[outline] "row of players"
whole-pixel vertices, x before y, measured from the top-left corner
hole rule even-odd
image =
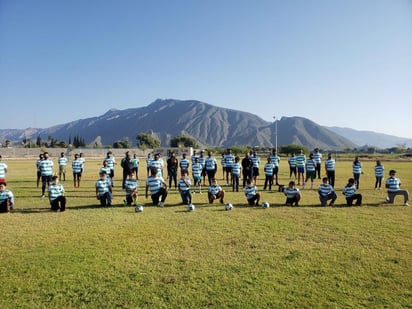
[[[239,168],[239,164],[240,158],[233,155],[229,148],[222,158],[223,165],[226,172],[227,183],[230,177],[234,192],[239,190],[240,171],[244,165],[248,173],[243,173],[244,185],[247,183],[249,188],[251,183],[256,187],[260,161],[255,152],[254,152],[250,158],[248,153],[242,161],[242,167]],[[210,151],[205,159],[202,151],[199,156],[192,155],[192,172],[194,180],[194,185],[201,189],[201,176],[205,184],[205,177],[207,174],[210,188],[217,170],[217,162]],[[48,185],[50,190],[50,183],[53,173],[53,161],[49,159],[47,152],[41,154],[39,159],[36,163],[38,170],[38,183],[40,177],[42,180],[42,197],[45,197],[45,189]],[[179,166],[183,172],[188,169],[190,164],[185,154],[178,165],[178,160],[172,152],[167,160],[167,166],[169,182],[169,188],[174,178],[176,187],[176,174]],[[268,183],[270,191],[276,174],[276,183],[280,159],[277,155],[274,149],[272,155],[268,157],[268,161],[265,165],[265,180],[264,191]],[[132,159],[129,150],[121,162],[123,170],[123,181],[122,186],[125,190],[125,182],[128,174],[133,173],[138,177],[138,168],[139,162],[135,155]],[[75,187],[80,185],[80,181],[84,166],[85,161],[81,154],[75,154],[72,164]],[[157,170],[156,175],[163,179],[163,168],[164,164],[159,154],[155,154],[152,160],[150,153],[147,159],[147,170]],[[394,177],[388,179],[396,179],[388,188],[388,201],[393,202],[392,193],[401,194],[404,196],[405,205],[408,205],[409,195],[406,190],[400,190],[400,182],[398,178]],[[111,186],[114,186],[114,170],[115,160],[110,150],[104,160],[101,171],[105,171],[111,180]],[[59,174],[64,176],[65,181],[66,166],[68,161],[63,152],[59,160]],[[383,167],[378,160],[375,173],[379,172],[375,186],[379,185],[379,189],[383,175]],[[0,175],[3,171],[3,180],[8,166],[0,160]],[[293,167],[293,154],[288,160],[292,176]],[[356,190],[359,184],[355,176],[353,179]],[[361,165],[357,157],[352,165]],[[307,163],[313,160],[313,154],[311,154]],[[308,174],[312,180],[317,175]],[[325,163],[327,171],[331,164]],[[290,182],[289,186],[295,186],[294,182]],[[296,195],[296,199],[300,199],[300,193]],[[271,163],[273,157],[276,163]],[[204,158],[204,164],[200,163],[203,159]],[[315,161],[312,166],[317,166]],[[250,161],[247,165],[244,161]],[[331,177],[327,177],[328,183]],[[333,184],[327,184],[333,188]],[[327,194],[333,196],[332,192]],[[330,155],[327,156],[329,161]]]

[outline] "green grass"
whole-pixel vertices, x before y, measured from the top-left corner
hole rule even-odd
[[[397,197],[396,205],[384,205],[385,191],[374,191],[373,162],[364,162],[360,193],[364,194],[365,207],[344,207],[344,199],[340,191],[351,174],[351,162],[338,162],[338,208],[319,207],[316,191],[304,190],[301,206],[297,208],[283,207],[284,196],[277,192],[262,192],[263,198],[271,203],[270,209],[246,207],[243,193],[233,193],[228,187],[226,200],[235,206],[235,210],[227,212],[221,204],[207,205],[207,194],[194,194],[195,212],[187,212],[185,206],[179,205],[180,198],[176,191],[171,191],[164,209],[149,206],[143,194],[145,170],[140,172],[139,202],[145,206],[143,213],[135,213],[133,207],[122,207],[123,195],[119,187],[115,187],[114,207],[103,209],[97,206],[93,188],[100,161],[88,159],[82,188],[73,188],[70,174],[64,183],[68,200],[68,210],[64,213],[51,213],[47,200],[40,198],[41,191],[35,184],[34,160],[9,160],[8,186],[16,195],[16,212],[0,215],[1,235],[0,308],[237,308],[344,307],[384,307],[399,308],[412,306],[411,207],[403,207],[401,197]],[[384,162],[386,172],[395,167],[405,187],[411,192],[412,176],[412,163]],[[281,184],[289,181],[284,160],[281,167]]]

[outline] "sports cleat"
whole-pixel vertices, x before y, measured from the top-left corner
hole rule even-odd
[[[164,203],[163,202],[159,202],[159,207],[164,207]]]
[[[407,202],[403,205],[405,206],[409,206],[408,202]]]

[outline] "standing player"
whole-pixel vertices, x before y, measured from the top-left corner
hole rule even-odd
[[[252,156],[251,159],[253,163],[252,174],[254,184],[257,186],[257,182],[259,174],[259,170],[260,158],[258,157],[256,152],[254,151]]]
[[[328,181],[331,186],[334,187],[335,183],[335,161],[332,157],[332,154],[330,153],[328,154],[328,158],[325,162],[325,168],[327,175]]]
[[[42,183],[42,193],[41,197],[44,198],[45,196],[45,192],[46,186],[49,187],[51,180],[52,175],[53,177],[53,168],[54,164],[52,160],[49,157],[49,156],[48,152],[44,152],[43,156],[44,158],[40,163],[40,167]]]
[[[61,152],[60,156],[58,160],[59,170],[59,179],[62,179],[62,175],[64,182],[66,179],[66,171],[68,160],[65,156],[64,152]]]
[[[314,150],[313,157],[314,161],[315,159],[316,165],[316,170],[318,177],[318,179],[321,179],[321,165],[322,153],[320,153],[319,148],[315,148]]]
[[[139,159],[138,159],[136,154],[133,154],[132,165],[133,171],[135,175],[136,180],[140,179],[139,178],[138,176],[139,164],[140,163]]]
[[[356,189],[359,189],[360,180],[360,176],[362,173],[362,165],[360,161],[359,160],[358,156],[356,156],[354,162],[353,160],[352,169],[353,173],[353,177],[355,181]]]
[[[266,190],[267,186],[269,187],[269,191],[271,191],[273,182],[273,174],[275,165],[272,162],[271,157],[270,155],[267,159],[267,163],[265,163],[264,167],[265,179],[264,186],[263,190]]]
[[[196,187],[198,187],[199,193],[201,193],[202,173],[203,168],[202,164],[199,163],[199,157],[196,157],[194,162],[192,165],[192,174],[194,182],[194,193],[196,189]],[[182,169],[181,172],[185,171],[186,170]]]
[[[207,175],[208,177],[209,187],[212,183],[212,181],[215,177],[215,176],[217,169],[217,162],[211,151],[209,151],[208,154],[208,156],[205,161]]]
[[[73,177],[74,187],[80,187],[80,183],[82,175],[83,167],[83,161],[80,159],[79,154],[75,154],[74,156],[74,160],[72,162],[72,167]]]
[[[2,157],[0,154],[0,180],[1,180],[5,181],[6,177],[7,170],[8,168],[7,164],[2,161]]]
[[[112,187],[114,187],[114,183],[115,169],[116,161],[114,156],[113,155],[112,151],[108,151],[105,159],[107,162],[108,166],[110,169],[110,174],[108,174],[106,175],[110,177]]]
[[[239,190],[239,186],[241,171],[242,168],[240,162],[239,163],[240,159],[239,156],[236,156],[235,158],[235,162],[233,163],[232,170],[232,188],[233,192],[238,192]]]
[[[376,163],[376,165],[374,169],[375,171],[375,179],[376,177],[375,186],[375,190],[377,189],[381,190],[382,178],[383,180],[384,174],[384,166],[382,165],[380,160],[377,160]]]
[[[44,158],[43,154],[39,154],[39,158],[40,159],[36,160],[37,178],[37,189],[39,186],[40,180],[41,178],[41,174],[40,163]]]
[[[278,180],[278,172],[279,170],[280,158],[278,154],[276,149],[273,149],[270,157],[271,161],[273,164],[274,165],[273,170],[273,174],[272,178],[275,177],[275,184],[278,185],[279,185]],[[272,179],[272,183],[273,183],[273,179]]]
[[[300,181],[302,178],[302,183],[305,183],[305,173],[306,157],[302,149],[301,149],[299,154],[296,157],[296,162],[298,173],[298,185],[300,185]]]
[[[295,153],[292,153],[290,157],[289,156],[288,161],[290,172],[290,180],[292,176],[293,173],[295,177],[296,180],[297,178],[297,169]]]
[[[226,154],[224,154],[224,158],[226,173],[226,181],[227,185],[232,184],[232,169],[235,158],[230,148],[228,148]]]
[[[314,180],[316,177],[316,166],[317,166],[316,162],[313,157],[313,154],[311,153],[308,160],[306,162],[306,182],[303,183],[303,185],[302,189],[304,189],[307,181],[310,177],[311,183],[311,189],[313,189],[314,181]]]
[[[188,172],[189,170],[190,163],[188,159],[186,157],[186,153],[183,153],[182,156],[182,158],[179,163],[180,168],[181,172],[186,171]],[[196,155],[195,159],[196,160],[191,163],[194,164],[198,158]]]

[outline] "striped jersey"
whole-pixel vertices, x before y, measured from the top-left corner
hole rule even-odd
[[[375,176],[378,177],[383,177],[384,175],[384,166],[382,165],[376,165],[375,168]]]
[[[40,164],[42,160],[43,159],[38,159],[36,162],[36,167],[38,172],[42,171],[40,169]]]
[[[290,167],[295,168],[297,163],[296,161],[296,157],[294,156],[292,156],[288,158],[288,162]]]
[[[251,159],[253,163],[253,167],[256,168],[258,168],[260,163],[260,158],[257,156],[252,156]]]
[[[199,157],[199,162],[202,166],[203,169],[207,168],[206,167],[206,157],[202,156]]]
[[[257,187],[254,185],[250,185],[252,186],[246,186],[244,189],[245,195],[248,200],[253,198],[256,194],[258,191]]]
[[[41,176],[52,176],[53,172],[53,165],[54,167],[53,161],[49,159],[45,159],[45,160],[40,161],[40,166]]]
[[[224,160],[227,168],[228,167],[232,167],[234,162],[235,157],[234,156],[233,154],[226,154],[224,156]]]
[[[65,157],[59,157],[58,162],[59,166],[66,166],[68,162],[68,159]]]
[[[323,183],[319,186],[318,191],[319,195],[323,197],[325,197],[334,192],[334,191],[333,187],[329,184],[325,184]]]
[[[237,175],[240,176],[241,170],[241,164],[238,162],[234,162],[232,166],[232,173],[233,175]]]
[[[317,164],[320,164],[321,162],[322,154],[319,152],[314,152],[313,154],[313,158]]]
[[[287,187],[285,188],[284,189],[284,194],[285,194],[287,198],[293,198],[297,195],[300,194],[300,190],[297,188],[296,187],[292,188]]]
[[[155,194],[163,187],[164,181],[163,177],[155,176],[157,177],[149,176],[146,181],[146,186],[149,188],[151,195]]]
[[[97,179],[95,186],[100,196],[110,191],[111,184],[110,180],[106,179],[99,179],[98,181]]]
[[[209,185],[208,192],[209,193],[212,195],[215,195],[219,193],[221,190],[222,192],[222,188],[218,185],[211,185],[210,187]]]
[[[315,160],[311,159],[309,159],[308,161],[307,159],[306,166],[306,170],[309,171],[315,171],[316,169],[316,164]]]
[[[201,175],[202,170],[203,168],[202,164],[198,163],[194,163],[192,166],[192,171],[193,177],[200,177]]]
[[[107,160],[108,166],[112,171],[114,168],[114,167],[116,160],[115,162],[115,157],[114,157],[110,156],[112,157],[106,157],[105,160],[106,162]]]
[[[73,173],[80,173],[82,172],[83,164],[82,160],[80,160],[79,158],[72,161],[72,167]]]
[[[356,190],[356,186],[354,185],[351,186],[347,185],[343,188],[342,192],[345,196],[346,198],[351,197],[355,194]]]
[[[215,158],[213,157],[207,157],[205,161],[206,170],[215,170],[217,166],[217,162]]]
[[[297,167],[305,167],[306,157],[304,154],[300,154],[296,156],[296,161]]]
[[[178,182],[178,186],[181,191],[188,191],[190,188],[191,182],[189,178],[180,178]]]
[[[152,160],[151,163],[150,167],[155,167],[157,170],[157,176],[161,177],[163,176],[162,173],[162,169],[164,165],[163,160],[159,159],[157,160]]]
[[[335,171],[335,160],[331,158],[325,161],[325,167],[327,171]]]
[[[14,205],[14,196],[12,192],[10,190],[6,189],[4,191],[0,191],[0,204],[8,200],[9,201],[11,205]]]
[[[401,183],[399,178],[395,177],[389,177],[386,182],[386,186],[388,190],[388,192],[395,192],[401,189],[400,188]]]
[[[58,183],[57,185],[52,183],[49,187],[48,189],[49,197],[50,201],[53,201],[60,196],[64,195],[64,188],[62,184]]]
[[[185,157],[184,159],[181,159],[180,162],[180,166],[181,170],[188,170],[189,166],[189,159],[188,161]],[[195,163],[196,162],[192,163],[195,164]]]
[[[0,179],[4,179],[6,175],[7,169],[8,167],[6,163],[2,162],[0,162]]]
[[[361,174],[362,166],[361,162],[357,161],[358,162],[354,162],[352,166],[352,170],[354,174]]]
[[[138,181],[136,179],[132,178],[133,179],[127,178],[124,183],[124,188],[126,192],[126,195],[130,195],[136,188],[137,190],[138,185]]]
[[[264,165],[264,172],[266,176],[273,176],[273,169],[275,168],[275,164],[271,162],[269,164],[269,162]]]
[[[271,162],[276,166],[279,166],[280,161],[280,157],[277,155],[271,155],[270,158],[271,158]]]

